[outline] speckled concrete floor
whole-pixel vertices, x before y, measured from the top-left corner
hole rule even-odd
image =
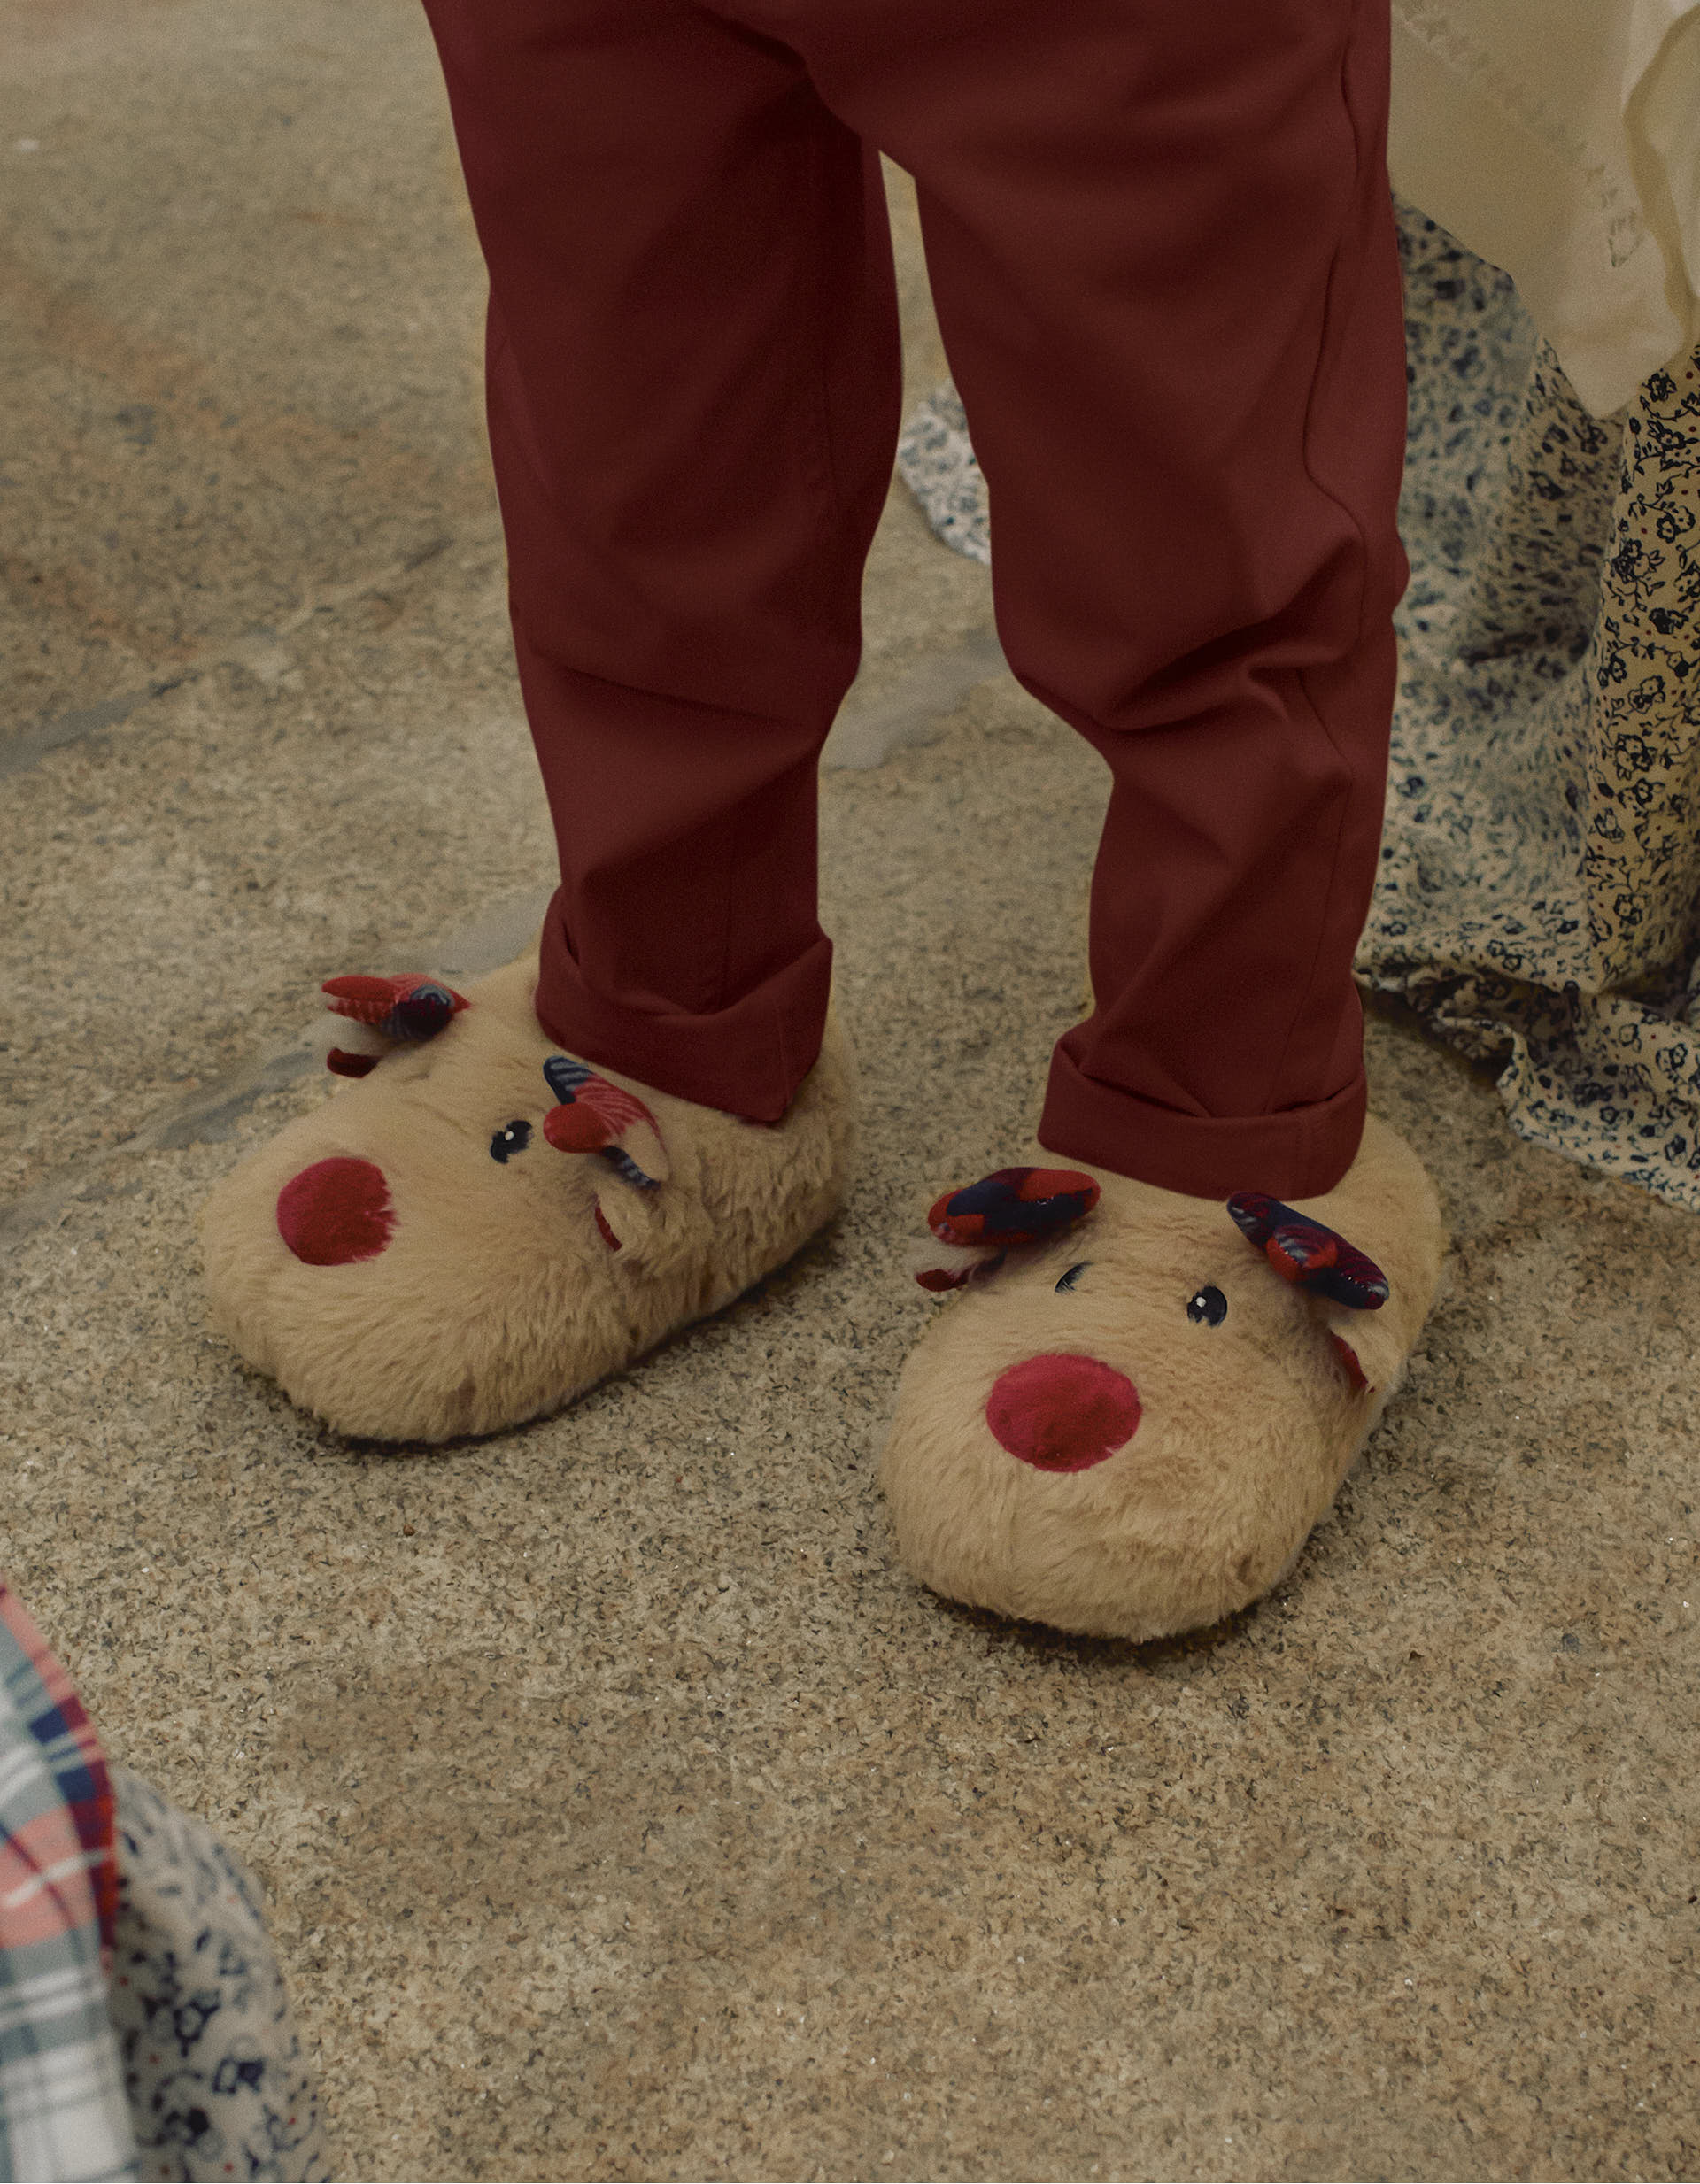
[[[0,464],[8,695],[0,757],[7,1337],[0,1369],[4,1568],[74,1672],[111,1748],[215,1824],[260,1873],[350,2177],[1693,2176],[1696,2155],[1695,1389],[1700,1223],[1513,1139],[1488,1084],[1388,1017],[1372,1026],[1376,1099],[1432,1161],[1457,1230],[1451,1278],[1407,1391],[1290,1581],[1261,1609],[1198,1640],[1145,1648],[1070,1642],[940,1606],[893,1566],[870,1473],[897,1369],[928,1308],[900,1264],[918,1201],[1011,1153],[1080,983],[1080,900],[1103,787],[1095,760],[992,664],[986,572],[945,552],[898,486],[869,570],[869,661],[839,751],[862,760],[923,729],[938,739],[824,780],[828,911],[870,1102],[863,1177],[846,1217],[767,1288],[546,1424],[433,1454],[349,1446],[300,1418],[203,1331],[191,1220],[212,1177],[319,1090],[300,1039],[330,970],[498,961],[547,884],[550,845],[505,646],[500,546],[477,417],[477,269],[427,38],[407,0],[0,0],[6,441]],[[911,213],[894,174],[915,390],[942,375]]]

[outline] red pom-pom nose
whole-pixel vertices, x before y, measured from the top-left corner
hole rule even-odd
[[[1045,1471],[1080,1471],[1106,1460],[1130,1439],[1138,1427],[1142,1410],[1135,1386],[1124,1374],[1096,1360],[1078,1354],[1049,1354],[1031,1357],[1006,1370],[995,1383],[986,1403],[986,1422],[993,1436],[1009,1454]]]
[[[376,1257],[385,1247],[394,1227],[394,1215],[383,1172],[373,1162],[348,1155],[321,1160],[297,1174],[279,1192],[275,1216],[282,1239],[299,1260],[314,1266],[339,1265]]]

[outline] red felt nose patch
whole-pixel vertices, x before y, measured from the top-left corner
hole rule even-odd
[[[299,1260],[314,1266],[339,1265],[375,1257],[385,1248],[395,1222],[384,1175],[375,1164],[354,1156],[336,1156],[320,1161],[299,1172],[279,1192],[276,1223],[283,1240]]]
[[[1132,1438],[1142,1410],[1135,1386],[1124,1375],[1095,1359],[1074,1354],[1049,1354],[1031,1357],[1005,1371],[994,1385],[986,1405],[986,1422],[996,1440],[1011,1455],[1045,1471],[1081,1471],[1106,1459]]]

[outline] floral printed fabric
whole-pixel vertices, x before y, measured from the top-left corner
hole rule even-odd
[[[1475,1058],[1502,1061],[1499,1092],[1519,1134],[1700,1213],[1700,357],[1649,379],[1625,412],[1601,421],[1586,411],[1518,304],[1511,283],[1409,205],[1400,205],[1411,382],[1408,464],[1400,519],[1413,575],[1398,617],[1402,659],[1380,876],[1357,961],[1361,982],[1410,1001],[1438,1034]],[[899,467],[947,544],[989,561],[984,488],[954,389],[923,402],[904,430]]]
[[[114,1763],[120,1887],[116,1947],[109,1998],[143,2179],[319,2180],[331,2174],[318,2105],[264,1921],[258,1886],[204,1825],[171,1805],[142,1778]]]
[[[946,382],[916,405],[901,431],[896,466],[919,502],[934,533],[955,551],[988,567],[991,561],[986,487],[970,439],[964,409],[952,384]]]
[[[1546,344],[1532,343],[1510,282],[1419,215],[1402,217],[1412,393],[1402,524],[1414,574],[1399,616],[1402,658],[1380,876],[1357,962],[1364,981],[1410,1000],[1437,1031],[1475,1058],[1503,1061],[1498,1089],[1519,1134],[1700,1212],[1700,1002],[1694,975],[1700,866],[1700,359],[1651,375],[1623,413],[1601,421],[1584,410]]]

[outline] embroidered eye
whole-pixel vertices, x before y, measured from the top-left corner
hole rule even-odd
[[[1227,1314],[1227,1300],[1220,1289],[1213,1285],[1207,1285],[1195,1293],[1187,1304],[1186,1311],[1189,1321],[1215,1327],[1222,1324]]]
[[[1055,1285],[1056,1293],[1066,1293],[1073,1291],[1081,1277],[1091,1263],[1083,1262],[1070,1267]]]
[[[513,1155],[524,1150],[529,1144],[532,1133],[532,1124],[522,1119],[515,1119],[494,1133],[490,1145],[491,1157],[499,1163],[505,1164]]]

